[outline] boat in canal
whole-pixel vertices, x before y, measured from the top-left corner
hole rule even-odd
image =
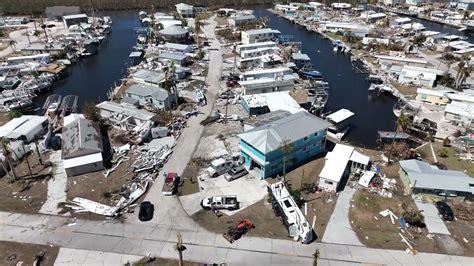
[[[347,109],[341,109],[331,114],[327,115],[324,117],[327,121],[331,123],[331,126],[328,128],[327,133],[328,136],[337,142],[340,142],[345,135],[346,135],[350,128],[350,118],[354,116],[354,113]]]
[[[61,103],[62,97],[62,96],[57,94],[53,94],[49,96],[48,97],[43,106],[44,111],[45,109],[45,114],[56,113],[59,109]]]
[[[79,96],[75,95],[66,95],[62,100],[60,108],[60,112],[61,116],[65,116],[71,113],[75,113],[77,111],[77,107]]]

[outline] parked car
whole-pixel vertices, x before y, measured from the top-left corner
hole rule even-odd
[[[142,221],[149,221],[153,218],[154,212],[154,206],[151,202],[147,201],[145,201],[140,204],[139,215],[139,220]]]
[[[441,201],[437,201],[439,202],[436,202],[436,208],[437,208],[440,215],[444,220],[450,221],[454,220],[454,214],[451,208],[447,203]]]
[[[222,158],[218,158],[220,159],[213,160],[210,165],[206,170],[209,176],[214,178],[219,176],[220,175],[221,175],[228,171],[233,165],[232,161],[226,160]]]
[[[238,196],[215,196],[207,198],[206,198],[201,201],[201,206],[205,209],[209,210],[213,208],[217,210],[221,209],[234,210],[239,209],[240,207],[240,202],[238,202],[237,197]]]
[[[224,174],[224,177],[226,181],[232,181],[248,174],[248,172],[245,168],[244,166],[240,165],[239,166],[235,166],[233,167]]]

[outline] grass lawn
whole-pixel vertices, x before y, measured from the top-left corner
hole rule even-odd
[[[474,177],[474,163],[466,160],[461,160],[456,154],[460,153],[456,148],[452,147],[443,147],[442,143],[434,142],[433,146],[438,162],[444,164],[450,170],[454,170],[465,171],[468,176]],[[419,150],[419,151],[423,158],[431,163],[435,161],[432,155],[431,149],[429,145],[426,145]],[[446,149],[448,156],[443,158],[438,155],[441,149]]]

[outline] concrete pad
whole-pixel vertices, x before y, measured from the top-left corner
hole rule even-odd
[[[309,257],[295,257],[282,255],[276,254],[272,254],[271,256],[270,265],[312,265],[313,261],[313,259]],[[318,263],[318,265],[322,265],[320,264]]]
[[[58,214],[60,210],[58,208],[58,203],[65,202],[66,200],[67,178],[63,164],[61,156],[61,151],[53,151],[50,156],[50,160],[53,165],[53,177],[48,180],[47,188],[47,199],[39,211],[40,213],[49,214]]]
[[[291,254],[296,255],[293,245],[290,244],[289,245],[288,240],[274,239],[273,239],[271,240],[272,244],[272,248],[271,252],[281,254]]]
[[[230,249],[227,254],[226,263],[228,263],[228,265],[257,265],[261,266],[266,265],[271,265],[271,257],[270,255],[266,253],[262,253],[246,251],[238,250],[234,249]]]
[[[60,248],[58,255],[54,264],[59,266],[64,265],[104,265],[123,265],[128,262],[132,263],[136,262],[142,258],[142,256],[128,255],[106,252],[95,251],[76,249],[64,248]]]
[[[237,249],[244,250],[252,250],[266,252],[271,252],[272,250],[271,242],[264,238],[250,237],[243,237],[237,241]]]
[[[161,252],[165,245],[165,242],[149,240],[143,240],[141,243],[139,255],[140,254],[146,255],[149,254],[156,257],[160,256]]]
[[[203,209],[200,204],[202,199],[214,196],[223,195],[236,195],[239,202],[241,202],[241,209],[232,211],[224,210],[220,211],[227,215],[232,215],[250,206],[263,199],[267,192],[267,187],[268,183],[264,180],[259,179],[250,174],[231,182],[226,181],[222,175],[216,178],[204,177],[202,181],[199,181],[200,187],[205,189],[200,192],[180,197],[183,207],[188,214],[188,215],[192,215]]]
[[[329,221],[323,236],[322,242],[327,243],[332,243],[354,245],[362,246],[362,244],[357,237],[355,233],[352,229],[348,214],[349,210],[351,206],[351,200],[355,192],[352,188],[347,187],[342,191],[340,192],[334,211]]]
[[[425,223],[429,232],[432,233],[440,234],[451,235],[451,234],[444,223],[444,222],[441,218],[438,213],[438,211],[434,205],[432,204],[427,203],[423,203],[420,201],[416,200],[415,203],[424,216]]]
[[[217,135],[210,135],[212,136],[202,137],[200,141],[196,151],[193,156],[195,158],[202,158],[208,160],[212,160],[220,157],[227,156],[229,155],[223,141],[217,139]]]

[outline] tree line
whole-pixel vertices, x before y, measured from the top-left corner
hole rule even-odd
[[[233,7],[238,9],[244,6],[271,4],[275,2],[275,0],[89,0],[8,0],[0,0],[0,11],[2,11],[4,15],[29,15],[34,14],[38,15],[44,13],[46,7],[51,6],[58,6],[62,5],[73,6],[80,6],[83,11],[88,13],[91,9],[91,3],[95,10],[130,10],[135,9],[150,10],[152,6],[157,9],[174,9],[174,5],[182,2],[196,6],[211,7]]]

